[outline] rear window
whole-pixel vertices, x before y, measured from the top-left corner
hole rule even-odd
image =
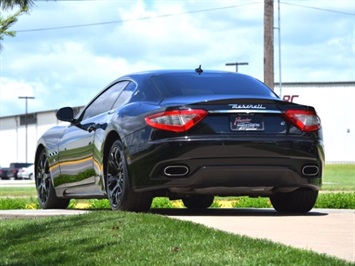
[[[199,75],[196,73],[168,73],[154,76],[153,78],[154,82],[159,89],[164,98],[182,96],[220,95],[229,95],[252,96],[258,96],[278,98],[276,94],[267,86],[258,80],[249,76],[235,73],[203,73]]]

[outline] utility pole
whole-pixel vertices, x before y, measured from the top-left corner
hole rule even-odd
[[[274,90],[274,19],[273,4],[273,0],[264,0],[264,83]]]
[[[248,65],[248,63],[246,62],[239,62],[241,63],[237,62],[235,63],[227,63],[224,65],[229,66],[236,66],[236,72],[238,72],[238,66],[241,65]]]
[[[26,164],[28,161],[28,129],[28,99],[35,99],[35,97],[27,96],[20,96],[19,99],[25,99],[25,140],[26,154],[25,152]]]
[[[280,14],[280,0],[278,0],[278,28],[277,26],[278,32],[278,50],[279,68],[279,96],[282,97],[282,77],[281,60],[281,31]]]

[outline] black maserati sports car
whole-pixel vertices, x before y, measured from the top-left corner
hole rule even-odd
[[[39,139],[35,157],[35,183],[41,208],[67,208],[70,199],[107,198],[113,210],[144,212],[149,210],[153,197],[168,197],[172,199],[181,199],[186,207],[192,209],[207,208],[211,206],[215,196],[235,196],[268,197],[276,211],[305,213],[312,209],[316,201],[321,184],[324,162],[323,139],[320,119],[313,107],[283,101],[267,86],[255,78],[237,73],[221,71],[206,71],[199,68],[192,70],[166,70],[135,73],[118,78],[104,89],[84,108],[76,114],[71,106],[58,109],[56,116],[66,126],[57,126],[49,130]]]

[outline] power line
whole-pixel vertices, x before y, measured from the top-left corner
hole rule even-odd
[[[101,25],[114,24],[118,24],[128,22],[139,21],[162,18],[178,16],[189,14],[201,13],[221,10],[234,8],[262,3],[262,1],[258,1],[254,2],[251,2],[244,4],[229,6],[213,8],[189,11],[177,13],[165,14],[153,16],[137,18],[134,19],[116,20],[104,22],[81,24],[62,26],[51,27],[30,29],[20,30],[16,30],[16,33],[32,32],[39,31],[57,30],[75,28],[97,26]],[[345,15],[355,16],[355,13],[352,13],[340,11],[309,6],[304,5],[281,2],[281,4],[299,7],[329,12]],[[94,1],[98,2],[103,0],[35,0],[35,2],[53,2],[74,1],[78,2],[83,1]],[[116,1],[114,0],[104,0],[107,1]]]
[[[168,14],[164,14],[155,16],[143,17],[139,18],[122,20],[118,20],[103,22],[94,23],[82,24],[64,26],[50,27],[33,29],[21,30],[16,30],[16,33],[25,32],[43,31],[50,30],[66,29],[70,28],[74,28],[85,27],[102,25],[111,24],[117,24],[126,22],[139,21],[146,20],[163,18],[168,17],[179,16],[189,14],[208,12],[227,9],[235,8],[248,5],[259,4],[262,2],[260,1],[256,1],[258,2],[250,2],[246,4],[235,5],[231,6],[220,7],[207,9],[189,11],[177,13]],[[79,0],[82,1],[96,1],[94,0]],[[54,0],[57,1],[69,1],[67,0]]]
[[[355,13],[353,13],[341,11],[334,10],[321,8],[317,7],[304,5],[288,3],[284,2],[280,2],[281,4],[293,6],[305,8],[312,9],[316,10],[329,12],[341,14],[346,15],[355,16]]]

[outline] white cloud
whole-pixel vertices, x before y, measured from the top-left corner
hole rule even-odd
[[[37,98],[30,102],[29,110],[38,111],[58,108],[65,105],[84,105],[111,81],[127,73],[152,69],[196,68],[201,63],[203,68],[234,71],[234,68],[224,66],[228,62],[249,62],[248,66],[240,66],[238,71],[263,79],[263,1],[224,0],[218,1],[199,0],[187,1],[84,1],[37,1],[30,14],[21,16],[14,29],[19,31],[15,38],[6,38],[3,44],[4,48],[0,56],[0,116],[23,113],[23,103],[17,98],[22,93],[31,94]],[[322,10],[327,9],[350,13],[355,13],[355,5],[353,0],[325,1],[288,1],[281,3],[281,44],[283,82],[326,81],[344,81],[355,80],[354,16]],[[275,31],[275,81],[278,82],[278,58],[277,31]],[[102,23],[85,27],[69,27],[79,25]],[[39,29],[66,27],[62,29],[44,30]],[[30,29],[38,29],[38,31],[21,32]],[[277,3],[275,2],[275,17],[277,13]],[[307,5],[321,9],[303,7]]]
[[[18,110],[22,110],[22,112],[25,112],[25,104],[22,99],[19,99],[19,97],[28,96],[33,97],[36,86],[40,86],[42,84],[30,83],[26,82],[22,80],[12,80],[4,77],[0,77],[0,116],[4,116],[9,113],[11,113],[13,109]]]

